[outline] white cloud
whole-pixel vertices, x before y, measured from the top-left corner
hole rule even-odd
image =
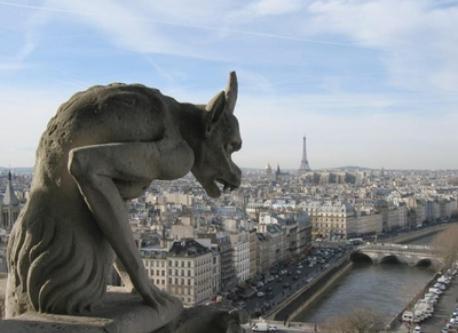
[[[0,166],[32,166],[34,162],[35,152],[40,136],[45,129],[48,121],[55,113],[59,105],[65,101],[69,96],[61,91],[61,94],[48,91],[43,88],[42,90],[18,89],[2,86],[0,90],[0,100],[2,104],[0,111],[0,153]]]
[[[117,45],[135,52],[144,53],[148,52],[169,53],[175,53],[177,52],[175,43],[165,37],[156,29],[155,25],[147,21],[145,13],[137,6],[117,1],[102,0],[98,1],[81,0],[56,2],[49,0],[46,6],[49,8],[56,8],[65,10],[74,14],[74,17],[80,19],[104,33]]]
[[[296,12],[300,10],[304,7],[304,1],[298,0],[260,0],[248,4],[245,10],[252,15],[259,16],[268,16],[270,15],[275,16],[287,14]]]
[[[308,137],[310,163],[313,168],[332,167],[351,164],[371,167],[402,168],[458,168],[458,158],[455,153],[458,142],[455,126],[458,121],[458,113],[456,109],[447,109],[440,116],[412,114],[400,112],[385,112],[391,108],[398,108],[417,103],[433,103],[438,102],[433,100],[415,101],[415,96],[409,101],[395,95],[355,94],[310,94],[290,96],[276,96],[272,94],[258,95],[250,95],[244,90],[240,91],[236,114],[240,121],[242,137],[244,142],[242,150],[233,156],[241,166],[252,167],[263,167],[268,161],[272,164],[280,163],[283,168],[296,168],[300,160],[301,148],[301,139],[304,134]],[[67,91],[55,91],[2,88],[0,92],[0,100],[4,106],[0,111],[0,165],[29,166],[34,163],[35,149],[48,121],[55,113],[59,105],[69,97],[74,88],[67,87]],[[221,78],[221,85],[210,92],[180,90],[164,92],[169,93],[179,101],[204,102],[225,85],[226,78]]]
[[[395,85],[404,89],[425,91],[433,89],[439,91],[457,91],[458,79],[458,31],[455,26],[458,19],[458,7],[432,7],[434,1],[418,0],[386,0],[364,1],[353,0],[345,1],[329,0],[331,1],[315,1],[307,8],[311,18],[303,24],[303,32],[310,36],[331,34],[343,36],[364,46],[376,48],[382,52],[381,59],[385,65],[391,81]]]
[[[458,19],[458,7],[434,7],[435,0],[376,0],[372,1],[352,0],[345,1],[335,0],[280,0],[232,1],[192,0],[184,1],[174,0],[125,2],[117,0],[103,0],[99,1],[79,0],[58,1],[49,0],[42,6],[35,6],[42,13],[72,14],[71,17],[87,24],[102,32],[117,46],[137,53],[161,53],[221,61],[255,62],[259,57],[252,57],[251,53],[259,50],[272,60],[281,55],[283,62],[293,63],[298,61],[291,50],[276,49],[274,41],[270,42],[271,53],[263,42],[267,40],[289,40],[299,43],[372,48],[380,51],[379,58],[384,65],[391,84],[403,89],[425,91],[455,91],[458,83],[458,31],[455,26]],[[4,63],[3,68],[19,68],[23,57],[19,53],[17,58]],[[34,43],[29,41],[25,44],[30,46],[24,57],[33,50]],[[347,40],[335,39],[336,35],[343,37]],[[251,48],[245,47],[247,37]]]
[[[8,61],[0,62],[0,70],[23,69],[39,43],[41,28],[54,13],[55,19],[75,21],[94,28],[118,47],[141,55],[143,59],[153,52],[222,61],[222,66],[237,66],[241,86],[240,99],[237,111],[241,121],[244,149],[235,157],[244,166],[261,166],[269,161],[293,168],[299,163],[302,134],[308,134],[311,167],[321,167],[354,164],[376,167],[458,167],[458,160],[453,151],[458,144],[454,126],[457,122],[456,97],[458,82],[458,7],[433,7],[434,0],[346,0],[317,0],[313,1],[279,0],[236,1],[190,0],[185,2],[178,0],[124,2],[119,0],[71,0],[65,1],[49,0],[42,6],[28,6],[38,10],[38,16],[30,21],[22,45]],[[329,91],[329,94],[295,93],[289,92],[283,96],[275,96],[276,86],[293,84],[288,76],[271,74],[263,62],[268,58],[278,73],[284,64],[298,69],[301,63],[314,59],[303,50],[311,46],[325,45],[368,48],[379,52],[372,52],[384,66],[380,79],[400,88],[421,92],[410,95],[398,93],[349,93],[344,90],[346,78],[336,73],[310,73],[314,81],[323,83],[316,91]],[[55,113],[58,104],[68,98],[68,94],[4,89],[0,94],[2,103],[0,133],[0,164],[33,164],[34,153],[10,147],[34,147],[49,118]],[[225,78],[221,78],[221,86],[209,91],[185,91],[180,86],[189,73],[181,72],[181,68],[163,69],[158,63],[150,62],[151,66],[169,85],[160,89],[178,99],[201,103],[206,101],[218,90],[224,87]],[[326,53],[327,49],[321,49],[323,55],[338,58],[338,48],[333,47],[335,54]],[[70,89],[81,88],[84,83],[76,81]],[[354,66],[346,75],[353,70],[370,71]],[[355,91],[372,91],[359,86]],[[377,78],[380,72],[378,68],[374,71]],[[302,81],[295,84],[296,92]]]
[[[14,71],[21,70],[28,67],[27,61],[29,57],[36,49],[39,43],[41,29],[48,21],[50,17],[48,12],[39,8],[37,8],[32,12],[27,13],[22,20],[16,20],[15,24],[17,29],[23,31],[22,43],[17,50],[11,50],[14,54],[11,56],[4,56],[0,58],[0,71]],[[14,33],[15,31],[9,33]]]

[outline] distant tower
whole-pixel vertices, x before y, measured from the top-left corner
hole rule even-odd
[[[311,170],[309,164],[307,157],[306,144],[306,138],[304,135],[303,140],[303,148],[302,159],[300,165],[299,170],[300,174],[302,172],[310,171]]]
[[[275,180],[276,182],[280,182],[282,179],[282,173],[281,171],[280,166],[277,162],[277,166],[275,174]]]
[[[272,168],[270,164],[271,163],[268,163],[266,169],[266,174],[267,176],[271,176],[272,174]]]
[[[15,193],[12,182],[12,175],[10,171],[8,174],[8,180],[5,193],[3,197],[2,208],[2,218],[3,222],[0,226],[7,230],[11,230],[12,227],[19,214],[20,208],[20,203]]]

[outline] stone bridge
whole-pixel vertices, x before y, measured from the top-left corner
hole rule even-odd
[[[382,263],[392,263],[397,262],[407,264],[410,266],[430,266],[439,267],[443,264],[443,260],[437,252],[432,247],[423,245],[407,245],[388,243],[371,243],[359,247],[352,253],[351,258],[353,261],[357,261],[370,259],[372,262],[377,264]]]

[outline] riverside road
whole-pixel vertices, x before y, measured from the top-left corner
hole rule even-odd
[[[262,276],[252,282],[254,289],[250,288],[246,290],[257,290],[253,291],[251,297],[244,297],[241,292],[235,293],[231,296],[233,304],[238,307],[245,309],[250,315],[257,316],[264,314],[283,301],[298,290],[309,283],[325,269],[332,265],[342,257],[351,251],[353,247],[344,246],[340,247],[328,248],[328,247],[313,249],[307,257],[301,260],[291,262],[276,266],[270,270],[269,275]]]

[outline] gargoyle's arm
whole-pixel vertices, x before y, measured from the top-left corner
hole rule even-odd
[[[111,245],[130,277],[134,286],[147,303],[155,307],[165,302],[164,296],[160,296],[161,292],[150,283],[137,249],[132,233],[128,224],[128,215],[125,203],[114,181],[149,183],[154,179],[168,179],[179,178],[188,172],[193,163],[193,156],[191,148],[183,141],[173,144],[164,142],[138,143],[118,143],[80,147],[70,151],[68,168],[103,234]]]

